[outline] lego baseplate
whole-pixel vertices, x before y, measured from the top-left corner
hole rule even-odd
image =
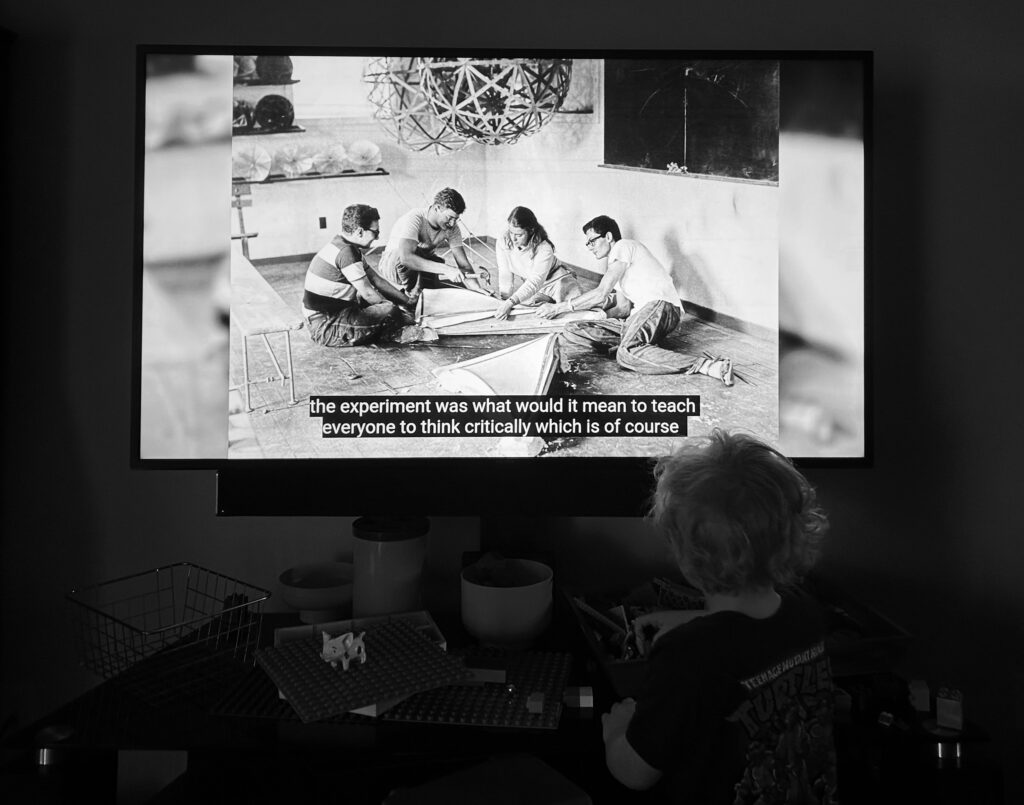
[[[367,659],[365,663],[352,663],[347,671],[332,667],[320,658],[321,645],[312,640],[295,641],[259,650],[256,655],[257,662],[273,680],[303,722],[316,721],[379,702],[398,698],[465,679],[468,673],[460,661],[450,656],[404,621],[394,620],[366,629],[364,641]]]
[[[416,694],[379,717],[378,721],[476,726],[518,729],[557,729],[563,707],[563,694],[571,663],[571,654],[555,652],[524,652],[508,656],[504,663],[507,670],[506,683],[462,684],[447,686]],[[266,674],[253,673],[212,709],[215,714],[222,716],[282,720],[296,720],[298,714],[287,702],[279,698],[273,682]],[[370,718],[345,712],[325,719],[330,723],[364,724],[373,723]],[[542,713],[530,713],[526,706],[527,698],[537,691],[545,695]],[[506,687],[509,683],[515,687],[510,696]],[[472,657],[465,657],[466,661],[472,665]]]
[[[467,684],[441,687],[420,693],[398,704],[382,717],[388,721],[528,729],[557,729],[563,708],[563,693],[570,669],[571,655],[567,653],[538,651],[510,654],[505,658],[506,683]],[[543,694],[542,712],[530,712],[527,707],[527,698],[536,693]],[[473,658],[467,657],[467,663],[471,663]]]

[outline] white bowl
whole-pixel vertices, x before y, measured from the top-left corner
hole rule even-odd
[[[297,566],[284,571],[279,578],[284,602],[289,606],[300,611],[300,619],[305,623],[319,623],[346,617],[350,614],[353,594],[353,564],[341,562],[325,562]]]
[[[462,621],[468,633],[482,644],[517,650],[529,647],[544,631],[551,621],[553,573],[549,566],[532,560],[509,559],[486,565],[476,564],[464,569],[461,576],[461,609]]]

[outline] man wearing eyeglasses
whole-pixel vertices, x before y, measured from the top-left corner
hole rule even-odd
[[[584,224],[585,244],[598,261],[606,263],[606,270],[598,287],[565,302],[543,305],[537,311],[538,316],[549,319],[571,311],[595,308],[606,310],[609,318],[603,320],[567,322],[562,336],[569,342],[614,354],[619,366],[643,374],[703,374],[720,380],[729,387],[733,384],[732,360],[728,358],[693,357],[659,347],[658,343],[674,331],[681,320],[682,306],[670,273],[640,241],[622,238],[617,222],[608,216],[600,215]]]
[[[392,229],[378,268],[380,275],[398,287],[410,292],[415,288],[437,287],[442,278],[452,283],[480,289],[477,279],[472,276],[473,268],[466,254],[458,223],[467,206],[459,191],[446,187],[435,195],[429,208],[410,211],[399,218]],[[450,249],[457,267],[450,267],[435,253],[447,245]]]
[[[341,231],[313,257],[306,272],[302,305],[310,338],[314,343],[328,347],[343,347],[360,345],[397,333],[412,320],[410,310],[417,298],[406,293],[378,275],[366,261],[365,253],[379,236],[379,212],[366,204],[354,204],[344,208]]]

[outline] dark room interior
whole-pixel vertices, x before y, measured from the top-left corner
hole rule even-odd
[[[1024,342],[1015,328],[1023,290],[1016,225],[1021,214],[1019,143],[1024,113],[1024,65],[1020,53],[1024,13],[1017,3],[921,2],[684,2],[450,3],[416,7],[392,0],[361,6],[309,2],[198,2],[85,4],[56,0],[45,3],[4,3],[0,16],[5,41],[2,186],[6,232],[4,477],[0,572],[0,735],[5,741],[94,686],[99,679],[79,665],[64,596],[78,586],[187,560],[273,591],[267,613],[288,611],[276,593],[280,571],[297,564],[351,555],[354,518],[370,514],[354,499],[346,516],[216,516],[216,474],[211,470],[138,470],[130,467],[137,44],[413,47],[867,51],[873,52],[869,313],[870,466],[813,467],[806,470],[833,524],[816,577],[903,628],[911,637],[891,668],[902,679],[957,688],[977,739],[966,742],[960,776],[941,802],[1024,802],[1019,763],[1024,754],[1024,532],[1012,507],[1024,485],[1024,431],[1016,401]],[[501,545],[552,556],[564,579],[582,589],[642,580],[669,561],[662,542],[640,517],[602,517],[566,502],[564,513],[548,516],[439,516],[431,510],[429,572],[439,579],[454,572],[462,552]],[[137,771],[119,771],[120,802],[136,802],[178,771],[174,757],[139,760]],[[436,588],[427,604],[457,610],[457,590]]]

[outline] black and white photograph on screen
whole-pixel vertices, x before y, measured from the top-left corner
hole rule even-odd
[[[231,278],[228,458],[656,456],[681,438],[724,425],[779,439],[779,61],[766,59],[646,58],[521,58],[504,53],[473,56],[259,54],[224,56],[232,68],[232,143]],[[322,398],[393,398],[397,401],[458,397],[520,397],[634,400],[694,398],[692,412],[633,427],[629,435],[579,417],[550,426],[544,434],[495,420],[489,428],[409,411],[410,437],[352,431],[328,439],[310,404]]]

